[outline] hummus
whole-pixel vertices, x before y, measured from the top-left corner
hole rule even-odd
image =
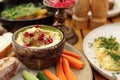
[[[60,36],[60,32],[59,32],[52,30],[46,28],[45,30],[44,27],[40,26],[42,27],[38,27],[38,25],[37,25],[31,28],[29,28],[25,30],[18,33],[16,41],[19,45],[26,47],[33,48],[44,48],[53,46],[57,44],[61,41],[62,37]]]

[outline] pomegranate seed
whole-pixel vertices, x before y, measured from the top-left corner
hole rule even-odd
[[[43,40],[44,34],[42,33],[43,34],[39,34],[38,40]]]
[[[29,33],[30,38],[31,37],[34,37],[34,33]]]
[[[27,47],[26,43],[25,45],[24,43],[24,47]]]
[[[48,44],[50,43],[46,40],[44,40],[45,45],[46,44]]]
[[[28,31],[27,33],[26,31],[24,34],[25,37],[28,37],[29,35]]]
[[[24,44],[24,47],[29,47],[33,45],[30,43],[28,44]]]
[[[44,40],[45,44],[49,44],[53,42],[53,40],[49,35],[49,39],[48,37],[45,41]]]
[[[37,25],[33,26],[36,28],[39,28],[40,27],[38,23]]]
[[[49,35],[49,42],[52,43],[53,41],[53,40]]]

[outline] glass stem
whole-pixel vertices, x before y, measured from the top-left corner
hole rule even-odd
[[[65,13],[65,9],[64,8],[60,8],[59,10],[58,8],[55,14],[56,19],[57,23],[57,27],[63,30],[65,27],[65,19],[67,18],[67,14]]]

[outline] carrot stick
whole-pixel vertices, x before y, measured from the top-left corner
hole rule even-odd
[[[56,66],[56,71],[57,77],[61,80],[67,80],[67,79],[64,73],[63,68],[63,62],[61,56]]]
[[[59,80],[56,75],[53,74],[50,70],[46,69],[44,69],[43,72],[49,79],[50,80]]]
[[[84,63],[80,60],[68,55],[62,54],[60,55],[65,58],[69,61],[70,66],[78,70],[79,70],[84,67]]]
[[[68,60],[65,58],[63,58],[63,65],[64,63],[63,67],[67,80],[77,80],[76,76],[74,74],[70,68]]]
[[[77,80],[77,78],[73,71],[71,69],[71,74],[72,74],[75,80]]]
[[[75,52],[69,51],[64,49],[63,52],[63,54],[66,54],[76,58],[79,59],[81,58],[79,54],[73,53]]]

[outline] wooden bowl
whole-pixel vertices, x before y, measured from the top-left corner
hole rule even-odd
[[[34,69],[43,69],[53,65],[56,64],[60,56],[65,44],[65,37],[64,33],[60,30],[56,28],[49,26],[44,25],[40,25],[40,27],[44,27],[48,29],[51,28],[49,29],[53,29],[54,32],[55,30],[58,31],[61,36],[61,38],[60,42],[52,46],[43,48],[31,48],[22,46],[17,43],[16,40],[18,36],[18,35],[20,32],[30,28],[35,25],[30,25],[32,26],[28,26],[20,29],[15,32],[12,37],[12,41],[13,49],[16,54],[16,55],[21,62],[29,68]]]

